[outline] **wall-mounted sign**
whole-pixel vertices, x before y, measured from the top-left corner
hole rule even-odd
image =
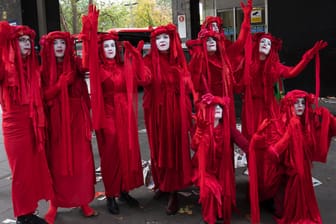
[[[178,15],[178,32],[180,36],[180,38],[186,38],[186,22],[185,15]]]
[[[260,8],[256,8],[252,10],[251,15],[251,23],[261,23],[262,21],[262,9]]]

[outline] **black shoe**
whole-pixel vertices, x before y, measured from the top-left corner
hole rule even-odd
[[[27,215],[19,216],[17,219],[16,224],[48,224],[45,220],[33,214],[31,214]]]
[[[136,199],[129,195],[129,193],[125,192],[123,192],[119,195],[121,196],[117,199],[120,200],[121,202],[125,202],[131,207],[139,207],[139,203]]]
[[[171,192],[168,203],[166,210],[166,214],[169,215],[175,215],[179,209],[178,197],[176,192],[173,192],[172,194]]]
[[[157,189],[154,194],[153,198],[156,200],[158,200],[162,198],[163,196],[167,196],[169,193],[168,192],[164,192],[158,189]]]
[[[118,214],[120,213],[118,204],[117,203],[114,197],[107,197],[107,205],[108,211],[112,214]]]
[[[274,213],[275,212],[275,208],[274,199],[272,198],[270,199],[265,200],[261,202],[260,203],[260,207],[264,209],[270,213]]]

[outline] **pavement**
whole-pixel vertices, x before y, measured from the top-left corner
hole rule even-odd
[[[106,208],[106,202],[103,196],[99,196],[92,201],[91,206],[100,213],[98,217],[84,218],[79,208],[63,208],[59,209],[56,219],[55,224],[150,224],[200,224],[204,223],[201,216],[201,208],[198,202],[198,189],[194,187],[189,188],[179,192],[180,207],[184,209],[177,214],[172,216],[165,215],[165,207],[168,199],[164,197],[159,200],[153,199],[154,192],[145,186],[143,186],[130,192],[140,203],[140,207],[136,208],[132,208],[121,202],[119,203],[120,207],[120,215],[111,215]],[[313,176],[322,183],[314,188],[322,217],[323,223],[330,224],[336,223],[336,215],[334,206],[336,201],[336,141],[332,140],[327,162],[326,164],[314,163],[313,168]],[[1,128],[0,139],[0,224],[5,223],[15,223],[15,219],[13,215],[11,199],[11,176],[6,155],[4,148]],[[248,184],[248,177],[242,173],[246,168],[236,168],[237,203],[238,211],[233,213],[232,224],[245,224],[249,223],[249,205],[246,199],[246,195]],[[142,159],[146,161],[149,160],[149,150],[143,117],[141,92],[140,91],[139,102],[139,136]],[[336,101],[333,99],[321,99],[320,104],[326,107],[334,114],[336,114]],[[267,224],[275,223],[270,213],[263,210],[261,212],[261,224]],[[93,149],[96,168],[99,168],[99,155],[97,149],[96,140],[93,136]],[[43,217],[48,208],[48,203],[41,200],[37,213]],[[104,191],[103,185],[97,174],[98,181],[95,187],[98,196]]]

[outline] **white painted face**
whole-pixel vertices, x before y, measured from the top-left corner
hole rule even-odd
[[[221,107],[218,105],[216,105],[215,108],[215,119],[221,119],[223,114],[223,111],[222,107]]]
[[[18,38],[18,39],[20,50],[22,56],[25,57],[31,54],[31,44],[30,40],[31,41],[29,36],[27,35],[23,35]]]
[[[211,27],[213,31],[219,33],[219,28],[217,22],[213,22],[212,24],[211,22]]]
[[[164,33],[161,34],[156,36],[156,43],[158,50],[162,52],[167,51],[169,50],[170,44],[170,38],[168,34]]]
[[[294,107],[296,115],[299,116],[303,115],[303,114],[305,110],[305,99],[303,98],[298,98],[296,102],[294,103]]]
[[[216,40],[212,37],[208,37],[206,44],[207,48],[207,51],[210,52],[216,52],[217,48],[217,44]]]
[[[58,38],[54,40],[54,47],[55,57],[58,58],[63,58],[65,53],[66,45],[66,43],[64,39],[62,39]]]
[[[268,38],[262,38],[260,39],[259,48],[259,52],[265,55],[268,55],[270,53],[271,47],[271,40]]]
[[[105,40],[103,43],[103,45],[105,56],[107,59],[111,59],[115,58],[116,54],[116,47],[115,40],[111,40],[113,39],[109,40]]]

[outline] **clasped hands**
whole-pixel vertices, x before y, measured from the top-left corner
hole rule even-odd
[[[71,71],[73,72],[68,72],[62,73],[59,77],[56,85],[58,86],[56,87],[60,87],[64,85],[67,86],[73,83],[75,78],[75,72]]]

